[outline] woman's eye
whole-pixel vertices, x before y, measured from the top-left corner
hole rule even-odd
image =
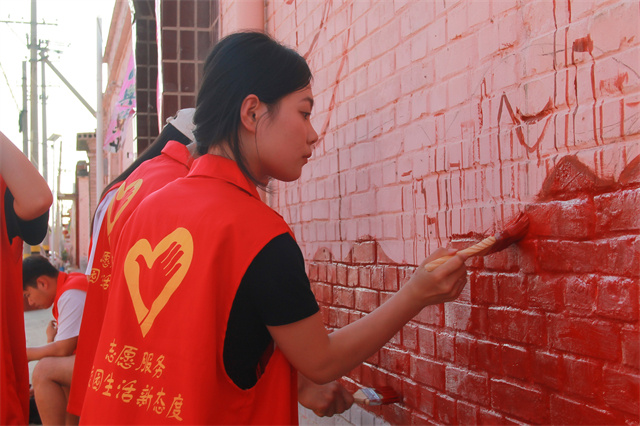
[[[302,112],[302,114],[305,119],[309,119],[311,114],[310,112]]]

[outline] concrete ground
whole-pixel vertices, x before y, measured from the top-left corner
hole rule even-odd
[[[52,308],[47,309],[35,310],[25,312],[25,325],[26,341],[27,347],[39,346],[46,344],[46,329],[47,323],[53,319]],[[29,363],[30,378],[37,361],[36,360]]]

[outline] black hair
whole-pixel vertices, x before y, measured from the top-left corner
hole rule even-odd
[[[106,186],[101,195],[100,199],[105,196],[114,185],[125,180],[145,161],[153,158],[159,155],[168,142],[172,140],[182,143],[183,145],[187,145],[192,142],[189,138],[170,123],[167,123],[164,127],[153,143],[146,148],[128,168],[123,171],[120,175],[115,178]]]
[[[23,291],[28,287],[32,287],[37,288],[37,279],[42,275],[57,279],[59,272],[49,261],[46,257],[39,255],[32,255],[23,259],[22,267],[23,277]]]
[[[143,162],[156,157],[161,154],[162,149],[166,146],[169,141],[176,141],[184,145],[188,145],[193,142],[185,135],[169,122],[164,127],[160,134],[156,138],[153,143],[146,148],[136,159],[133,163],[118,176],[111,181],[104,189],[99,199],[101,200],[111,189],[114,185],[127,179]],[[90,230],[91,237],[93,234],[93,225],[95,217],[95,211],[94,215],[91,219]]]
[[[240,124],[240,109],[245,98],[252,94],[267,105],[268,111],[272,112],[283,97],[304,88],[310,84],[312,75],[306,60],[296,51],[281,44],[266,34],[258,32],[239,32],[227,36],[219,41],[209,54],[205,62],[202,83],[198,93],[193,121],[195,125],[194,134],[197,144],[199,154],[206,154],[211,147],[220,144],[224,141],[228,142],[238,165],[245,175],[257,185],[263,187],[247,169],[240,147],[238,131]]]

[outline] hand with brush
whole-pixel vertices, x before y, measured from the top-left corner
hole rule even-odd
[[[322,385],[318,385],[300,374],[298,374],[298,402],[303,406],[311,410],[319,417],[330,417],[336,414],[342,413],[351,407],[354,401],[353,395],[346,390],[341,384],[335,381]]]
[[[466,283],[466,268],[464,263],[468,256],[453,250],[439,249],[423,262],[410,279],[397,293],[382,305],[366,316],[330,334],[326,331],[320,313],[290,324],[279,326],[267,326],[276,344],[299,372],[316,383],[327,383],[346,374],[377,351],[425,307],[454,300],[458,297]],[[446,255],[453,256],[436,269],[430,272],[424,267],[428,262]]]

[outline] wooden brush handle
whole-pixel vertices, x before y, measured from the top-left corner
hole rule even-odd
[[[495,244],[496,240],[495,236],[490,236],[481,241],[476,244],[465,249],[459,251],[459,253],[468,254],[470,257],[475,256],[482,255]],[[454,256],[446,255],[430,262],[425,266],[426,270],[430,272]]]

